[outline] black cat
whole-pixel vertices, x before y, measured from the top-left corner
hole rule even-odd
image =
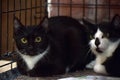
[[[91,51],[96,55],[96,62],[94,67],[94,71],[98,73],[111,75],[112,76],[119,76],[120,78],[120,17],[119,15],[115,15],[111,21],[109,22],[101,22],[100,24],[96,24],[96,25],[89,22],[85,20],[83,20],[84,24],[87,25],[88,28],[91,35],[91,39],[89,43],[90,47],[91,47]]]
[[[58,74],[62,74],[67,72],[71,72],[84,69],[86,64],[87,64],[86,56],[89,49],[87,45],[88,45],[88,39],[86,31],[84,26],[80,24],[77,20],[70,17],[64,16],[57,16],[55,17],[48,18],[46,17],[44,18],[39,25],[33,26],[25,26],[16,18],[15,17],[14,24],[14,38],[16,42],[17,50],[19,57],[17,61],[18,70],[24,75],[35,76],[49,76]]]

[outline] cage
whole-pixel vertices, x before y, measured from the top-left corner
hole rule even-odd
[[[0,0],[0,54],[8,53],[14,51],[15,47],[15,44],[13,38],[13,22],[14,16],[18,17],[24,25],[32,25],[39,24],[43,17],[47,15],[48,17],[55,16],[59,16],[63,15],[66,16],[70,16],[79,20],[84,17],[85,17],[91,20],[96,23],[98,23],[103,20],[107,20],[107,21],[111,20],[112,17],[116,14],[120,14],[120,1],[118,0]],[[0,68],[5,66],[7,65],[2,65]],[[10,63],[12,64],[11,61]]]

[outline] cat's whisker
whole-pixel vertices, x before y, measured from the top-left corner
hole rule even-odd
[[[89,55],[91,50],[89,49],[86,54],[86,59]]]

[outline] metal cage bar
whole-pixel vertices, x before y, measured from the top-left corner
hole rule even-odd
[[[110,8],[111,2],[110,4],[111,0],[109,0],[108,3],[108,16],[109,14],[108,18],[109,22],[111,18],[110,19],[111,12],[110,14],[111,10],[110,12],[111,6]]]
[[[98,7],[98,0],[95,0],[95,23],[99,22],[97,20],[98,9],[97,11]]]

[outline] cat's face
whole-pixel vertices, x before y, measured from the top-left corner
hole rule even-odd
[[[115,15],[111,22],[103,22],[99,24],[96,25],[88,22],[83,22],[86,23],[87,23],[87,27],[88,27],[90,33],[90,37],[91,39],[89,43],[90,46],[92,51],[96,54],[100,53],[98,54],[104,53],[107,49],[108,51],[109,46],[113,45],[111,44],[117,41],[120,37],[120,16],[117,15],[116,17]]]
[[[94,53],[102,53],[108,48],[111,43],[110,38],[111,34],[110,31],[111,31],[109,27],[108,26],[110,25],[108,25],[104,23],[101,23],[106,25],[103,25],[99,24],[101,25],[96,25],[96,29],[93,34],[90,35],[90,36],[91,39],[89,43],[91,48]]]
[[[33,56],[38,54],[42,54],[42,52],[44,52],[48,46],[48,41],[47,37],[46,33],[47,34],[45,29],[44,26],[45,26],[44,23],[45,25],[44,21],[40,22],[42,23],[36,26],[25,26],[16,18],[15,17],[14,24],[14,37],[18,51],[22,54]]]

